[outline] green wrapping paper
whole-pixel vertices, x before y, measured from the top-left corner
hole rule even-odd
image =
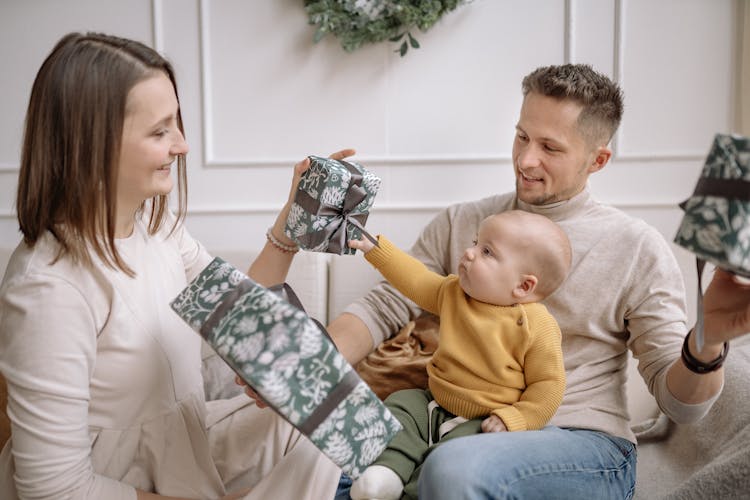
[[[750,138],[734,135],[717,134],[712,145],[694,192],[691,197],[680,205],[684,211],[683,219],[674,241],[700,258],[733,273],[750,277]]]
[[[301,177],[295,199],[286,222],[285,233],[302,248],[310,251],[340,254],[354,254],[355,250],[348,247],[348,240],[359,239],[364,235],[372,241],[377,242],[364,228],[370,210],[382,180],[357,163],[314,156],[310,156],[311,166]]]
[[[347,474],[355,478],[378,457],[401,427],[399,423],[338,351],[323,330],[301,310],[257,283],[220,258],[216,258],[171,302],[172,309],[208,342],[220,357],[278,413],[298,429]]]
[[[679,206],[685,211],[674,242],[696,255],[698,283],[697,292],[697,318],[694,330],[696,345],[699,351],[704,347],[702,277],[705,262],[709,262],[720,268],[738,275],[750,277],[750,138],[736,135],[716,134],[712,146],[692,195]]]

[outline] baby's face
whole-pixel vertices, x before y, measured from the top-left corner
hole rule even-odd
[[[491,217],[480,224],[477,238],[472,246],[466,249],[460,261],[458,271],[460,285],[467,294],[476,300],[497,305],[512,305],[519,302],[513,291],[523,282],[521,267],[524,257],[523,228],[517,219],[510,217]]]

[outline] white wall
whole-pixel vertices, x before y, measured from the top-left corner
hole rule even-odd
[[[308,154],[324,155],[345,146],[358,148],[358,160],[380,175],[384,182],[367,226],[391,235],[398,244],[409,246],[421,226],[442,206],[512,189],[510,150],[521,97],[520,78],[537,66],[565,62],[587,62],[618,80],[625,90],[626,114],[614,144],[613,162],[590,180],[596,197],[652,222],[671,241],[681,216],[676,204],[691,192],[714,133],[730,131],[733,121],[737,6],[735,0],[476,0],[448,15],[428,33],[417,35],[422,47],[401,58],[388,43],[345,53],[332,38],[315,45],[301,0],[0,0],[0,242],[6,247],[19,239],[13,209],[21,133],[28,93],[36,71],[56,40],[69,30],[99,30],[139,39],[161,50],[175,65],[189,144],[190,214],[188,221],[192,233],[212,248],[259,248],[263,234],[286,195],[291,164]],[[688,253],[675,249],[693,291],[692,260]]]

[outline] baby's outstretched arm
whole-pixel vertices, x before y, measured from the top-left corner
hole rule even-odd
[[[347,245],[351,248],[360,250],[366,253],[370,251],[375,246],[368,238],[362,238],[358,240],[350,240]]]

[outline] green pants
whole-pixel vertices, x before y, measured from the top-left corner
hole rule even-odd
[[[423,461],[439,441],[480,433],[482,417],[463,422],[441,437],[439,435],[439,429],[442,424],[456,417],[439,406],[430,413],[427,406],[434,399],[428,390],[408,389],[395,392],[385,400],[385,404],[402,425],[403,429],[397,434],[374,464],[386,466],[398,474],[405,486],[402,498],[417,499],[417,482]]]

